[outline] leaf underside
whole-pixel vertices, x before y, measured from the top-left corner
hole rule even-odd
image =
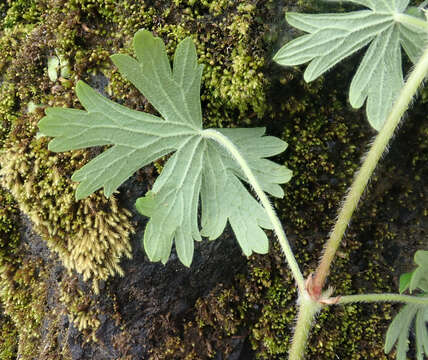
[[[412,326],[414,326],[416,351],[417,360],[423,360],[427,358],[428,354],[428,333],[427,329],[428,317],[428,307],[423,305],[407,304],[399,312],[389,326],[386,336],[384,349],[385,353],[389,353],[395,345],[396,349],[396,360],[406,360],[410,342],[409,337]]]
[[[424,292],[428,293],[428,251],[419,250],[415,253],[414,260],[418,267],[414,271],[409,285],[409,289],[411,292],[417,289],[419,289]]]
[[[178,45],[174,57],[172,71],[163,42],[145,30],[139,30],[134,38],[135,59],[126,55],[113,55],[112,60],[123,76],[135,85],[160,113],[160,117],[132,110],[111,101],[101,95],[80,80],[76,87],[76,94],[86,111],[60,108],[46,109],[46,115],[39,123],[40,132],[55,138],[49,142],[49,149],[58,152],[95,146],[110,145],[112,146],[73,174],[72,180],[80,182],[75,196],[79,200],[104,187],[104,195],[109,196],[138,169],[168,154],[172,153],[151,191],[136,201],[136,208],[142,214],[150,217],[144,235],[144,248],[151,261],[167,262],[174,242],[179,259],[187,266],[191,265],[194,249],[194,241],[200,241],[203,235],[212,240],[219,237],[229,222],[244,253],[249,256],[252,252],[263,253],[268,252],[268,239],[263,229],[271,229],[272,225],[263,208],[242,183],[247,179],[230,155],[217,143],[203,136],[200,96],[202,65],[198,64],[195,46],[189,37]],[[291,176],[291,171],[265,158],[278,154],[286,149],[287,144],[280,139],[264,135],[265,128],[246,129],[217,129],[234,143],[249,164],[263,190],[277,197],[283,197],[283,192],[279,184],[287,182]],[[201,212],[200,225],[197,218],[199,207]]]
[[[413,63],[417,61],[423,50],[426,42],[426,33],[419,29],[399,23],[394,20],[394,15],[405,11],[410,0],[346,0],[346,2],[362,5],[370,9],[338,14],[309,14],[289,13],[285,16],[290,25],[308,33],[287,43],[275,55],[274,59],[279,65],[290,66],[298,65],[310,62],[304,73],[304,78],[308,82],[317,78],[342,60],[369,45],[367,50],[351,82],[349,94],[349,100],[352,107],[359,108],[366,102],[366,111],[369,122],[374,129],[380,130],[387,117],[398,94],[404,83],[402,67],[401,45]]]
[[[385,342],[385,353],[389,353],[395,344],[396,348],[396,360],[407,360],[406,355],[409,349],[409,337],[412,327],[414,327],[416,350],[416,356],[417,360],[425,360],[428,356],[428,306],[411,304],[406,304],[395,317],[388,329]],[[423,296],[428,296],[428,251],[419,250],[415,253],[414,260],[418,266],[413,272],[403,274],[400,278],[400,293],[408,289],[411,291],[420,290]]]

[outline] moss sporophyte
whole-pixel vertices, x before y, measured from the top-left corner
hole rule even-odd
[[[290,169],[265,159],[285,151],[287,144],[278,138],[266,136],[264,128],[203,129],[200,90],[203,67],[198,64],[195,45],[189,37],[179,43],[174,55],[172,70],[163,41],[146,30],[137,31],[133,42],[136,58],[119,54],[111,57],[121,74],[135,86],[159,112],[160,117],[132,110],[107,99],[80,80],[76,86],[76,94],[86,111],[66,108],[49,108],[39,124],[40,133],[55,138],[49,142],[49,150],[59,152],[104,145],[112,146],[73,174],[72,180],[80,182],[75,194],[76,200],[85,198],[102,187],[107,198],[138,169],[172,152],[152,189],[136,201],[136,208],[142,214],[150,218],[144,233],[144,248],[150,260],[167,262],[174,242],[179,260],[186,266],[191,266],[194,252],[194,242],[206,237],[212,240],[220,237],[228,221],[245,255],[255,252],[263,254],[268,252],[268,239],[263,229],[271,229],[275,232],[297,285],[299,295],[297,324],[288,356],[290,360],[303,359],[310,329],[318,312],[328,306],[362,302],[401,302],[406,304],[391,324],[386,336],[385,351],[389,352],[395,344],[397,360],[405,359],[408,348],[408,338],[411,326],[415,323],[416,357],[421,360],[428,355],[428,335],[425,323],[428,318],[428,252],[420,250],[415,254],[416,270],[403,278],[399,294],[333,295],[331,288],[325,289],[326,278],[347,226],[372,173],[428,71],[428,51],[425,47],[428,25],[421,9],[409,9],[407,0],[348,0],[366,9],[340,14],[286,14],[290,24],[308,33],[288,43],[275,55],[274,60],[283,65],[296,65],[311,61],[304,75],[307,81],[313,80],[353,53],[367,45],[368,49],[352,81],[349,95],[351,106],[360,107],[366,102],[368,121],[378,133],[346,196],[316,272],[305,280],[292,251],[284,231],[266,192],[276,198],[284,195],[280,185],[291,179]],[[416,65],[404,83],[401,65],[401,46]],[[256,198],[247,189],[244,182],[251,186]],[[408,289],[413,295],[400,294]]]

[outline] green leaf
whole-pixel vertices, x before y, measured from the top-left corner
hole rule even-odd
[[[60,62],[57,56],[50,56],[48,59],[48,76],[50,80],[54,82],[57,80],[58,76],[58,71]]]
[[[60,66],[60,74],[62,78],[66,78],[66,79],[70,78],[71,74],[71,71],[69,62],[65,57],[64,55],[59,55],[58,58],[59,58]]]
[[[428,307],[426,307],[417,312],[415,322],[415,328],[417,355],[418,360],[424,360],[424,352],[428,356],[428,332],[426,323],[428,323]]]
[[[413,272],[410,282],[409,287],[410,291],[415,291],[413,290],[419,289],[425,292],[428,292],[428,251],[420,250],[415,253],[414,260],[418,266]]]
[[[402,293],[408,289],[409,288],[411,277],[412,279],[413,272],[409,272],[401,275],[399,281],[399,292]]]
[[[308,14],[288,13],[285,18],[293,26],[308,33],[284,45],[277,53],[273,59],[278,63],[285,66],[292,66],[310,62],[304,74],[304,78],[308,82],[315,79],[330,69],[339,62],[366,46],[370,44],[352,80],[349,95],[350,104],[355,108],[360,108],[366,101],[366,109],[368,120],[373,128],[380,130],[404,82],[402,69],[401,50],[402,45],[412,62],[416,62],[423,51],[427,34],[422,30],[409,25],[400,23],[395,20],[396,15],[405,11],[409,0],[347,0],[346,2],[362,5],[370,9],[338,14]]]
[[[389,354],[395,343],[397,351],[396,360],[406,360],[406,354],[409,349],[409,332],[413,323],[415,328],[416,352],[417,360],[422,360],[428,357],[428,332],[427,328],[428,318],[428,306],[420,305],[406,304],[400,311],[389,326],[386,336],[384,352]],[[422,296],[428,296],[428,251],[420,250],[415,253],[414,259],[418,267],[412,272],[407,273],[400,275],[400,294],[409,288],[410,292],[418,289],[422,291]]]
[[[387,331],[384,349],[385,353],[389,353],[392,349],[395,343],[396,345],[397,349],[396,360],[406,360],[406,354],[409,348],[408,343],[408,338],[411,324],[415,315],[417,311],[417,305],[405,305],[400,312],[399,312],[391,323]]]
[[[248,180],[227,151],[216,142],[204,136],[200,98],[202,66],[198,64],[195,46],[190,38],[183,40],[176,49],[172,71],[163,42],[147,31],[141,30],[134,36],[134,47],[137,60],[127,55],[113,55],[112,59],[122,75],[135,85],[160,113],[160,117],[132,110],[108,100],[83,82],[77,82],[76,93],[86,111],[60,108],[47,109],[46,115],[39,123],[39,129],[44,135],[55,137],[48,145],[51,151],[66,151],[94,146],[111,145],[107,150],[74,173],[72,179],[80,182],[75,195],[78,200],[103,187],[105,195],[109,196],[138,169],[166,155],[171,154],[151,191],[136,201],[136,208],[140,213],[150,218],[144,233],[144,248],[151,261],[167,262],[174,242],[179,259],[187,266],[191,264],[194,248],[194,241],[200,241],[203,235],[211,240],[219,237],[229,222],[245,254],[249,256],[253,252],[264,253],[268,252],[268,239],[263,229],[271,229],[272,225],[263,208],[242,182]],[[265,158],[285,151],[287,145],[284,141],[264,135],[265,128],[248,129],[217,129],[233,142],[248,163],[263,190],[278,198],[284,195],[279,184],[287,182],[291,176],[291,171]],[[200,225],[198,221],[199,207],[201,212]]]
[[[424,360],[428,354],[428,334],[427,330],[428,314],[428,307],[421,305],[407,304],[399,312],[391,323],[387,331],[384,349],[385,353],[389,353],[395,345],[396,349],[396,360],[405,360],[407,359],[406,355],[409,349],[409,336],[410,330],[413,324],[415,325],[415,330],[416,348],[417,360]]]

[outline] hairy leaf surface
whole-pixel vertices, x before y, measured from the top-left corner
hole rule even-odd
[[[141,30],[134,36],[134,47],[137,59],[124,55],[113,55],[112,59],[122,75],[135,85],[160,113],[160,117],[132,110],[108,100],[83,82],[77,83],[76,94],[86,111],[60,108],[47,109],[46,115],[39,123],[40,132],[55,138],[48,144],[51,151],[66,151],[94,146],[108,145],[112,146],[73,174],[72,179],[80,182],[75,195],[78,200],[103,187],[105,195],[109,196],[138,169],[165,155],[172,153],[151,191],[137,200],[136,207],[141,214],[150,217],[144,235],[144,247],[151,261],[167,262],[174,242],[178,256],[182,263],[189,266],[192,260],[195,242],[205,236],[212,240],[219,237],[229,222],[245,254],[249,256],[253,252],[264,253],[268,252],[268,240],[263,229],[272,229],[271,224],[263,208],[242,183],[247,179],[230,155],[216,142],[204,136],[200,98],[202,66],[198,64],[195,46],[190,38],[183,40],[176,49],[172,70],[163,42],[147,31]],[[265,158],[280,153],[286,149],[287,143],[277,138],[264,136],[264,128],[218,130],[234,143],[249,164],[264,191],[276,197],[283,197],[283,192],[279,184],[287,182],[291,176],[291,171]],[[199,205],[201,209],[201,225],[198,221]]]
[[[360,108],[366,101],[366,113],[371,126],[377,130],[381,128],[404,82],[403,77],[401,51],[402,46],[412,62],[416,62],[424,49],[427,33],[415,27],[400,23],[395,20],[395,14],[404,13],[410,0],[345,0],[347,2],[365,6],[370,9],[345,13],[333,14],[302,14],[289,12],[286,16],[287,21],[293,26],[308,33],[287,43],[277,53],[274,58],[277,63],[287,66],[299,65],[310,62],[303,76],[307,82],[314,80],[342,60],[366,46],[370,44],[352,80],[349,95],[350,104],[355,108]]]
[[[416,347],[416,352],[417,360],[422,360],[428,358],[428,306],[411,304],[406,304],[400,311],[389,326],[386,336],[385,345],[385,352],[389,353],[395,344],[396,348],[396,360],[407,360],[406,355],[409,349],[409,337],[412,327],[414,327]],[[419,250],[415,254],[414,259],[418,267],[412,272],[401,275],[400,280],[400,293],[408,289],[411,291],[420,290],[422,296],[428,296],[428,251]]]

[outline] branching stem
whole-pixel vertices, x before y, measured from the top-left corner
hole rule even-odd
[[[323,256],[317,269],[314,281],[314,291],[320,293],[323,287],[336,251],[340,244],[345,231],[361,197],[374,170],[377,165],[405,111],[408,109],[409,105],[428,72],[428,48],[427,48],[411,73],[391,111],[384,125],[376,137],[360,169],[357,173],[346,197],[337,219],[324,250]]]
[[[247,178],[249,183],[253,188],[266,212],[271,221],[281,247],[285,255],[295,280],[299,289],[299,294],[305,290],[304,279],[290,246],[282,226],[268,198],[262,189],[247,162],[233,143],[225,136],[216,130],[210,129],[202,130],[202,136],[209,138],[217,142],[229,151],[229,152],[239,165],[243,171]]]
[[[288,358],[290,360],[299,360],[303,359],[304,354],[307,340],[309,335],[311,326],[314,318],[317,312],[321,309],[321,305],[317,302],[313,301],[306,292],[300,295],[299,302],[299,307],[296,328],[294,329],[294,333],[292,343],[289,351]]]
[[[414,296],[405,295],[397,294],[361,294],[357,295],[342,296],[336,304],[346,304],[358,302],[398,302],[410,304],[415,304],[428,306],[428,297]]]

